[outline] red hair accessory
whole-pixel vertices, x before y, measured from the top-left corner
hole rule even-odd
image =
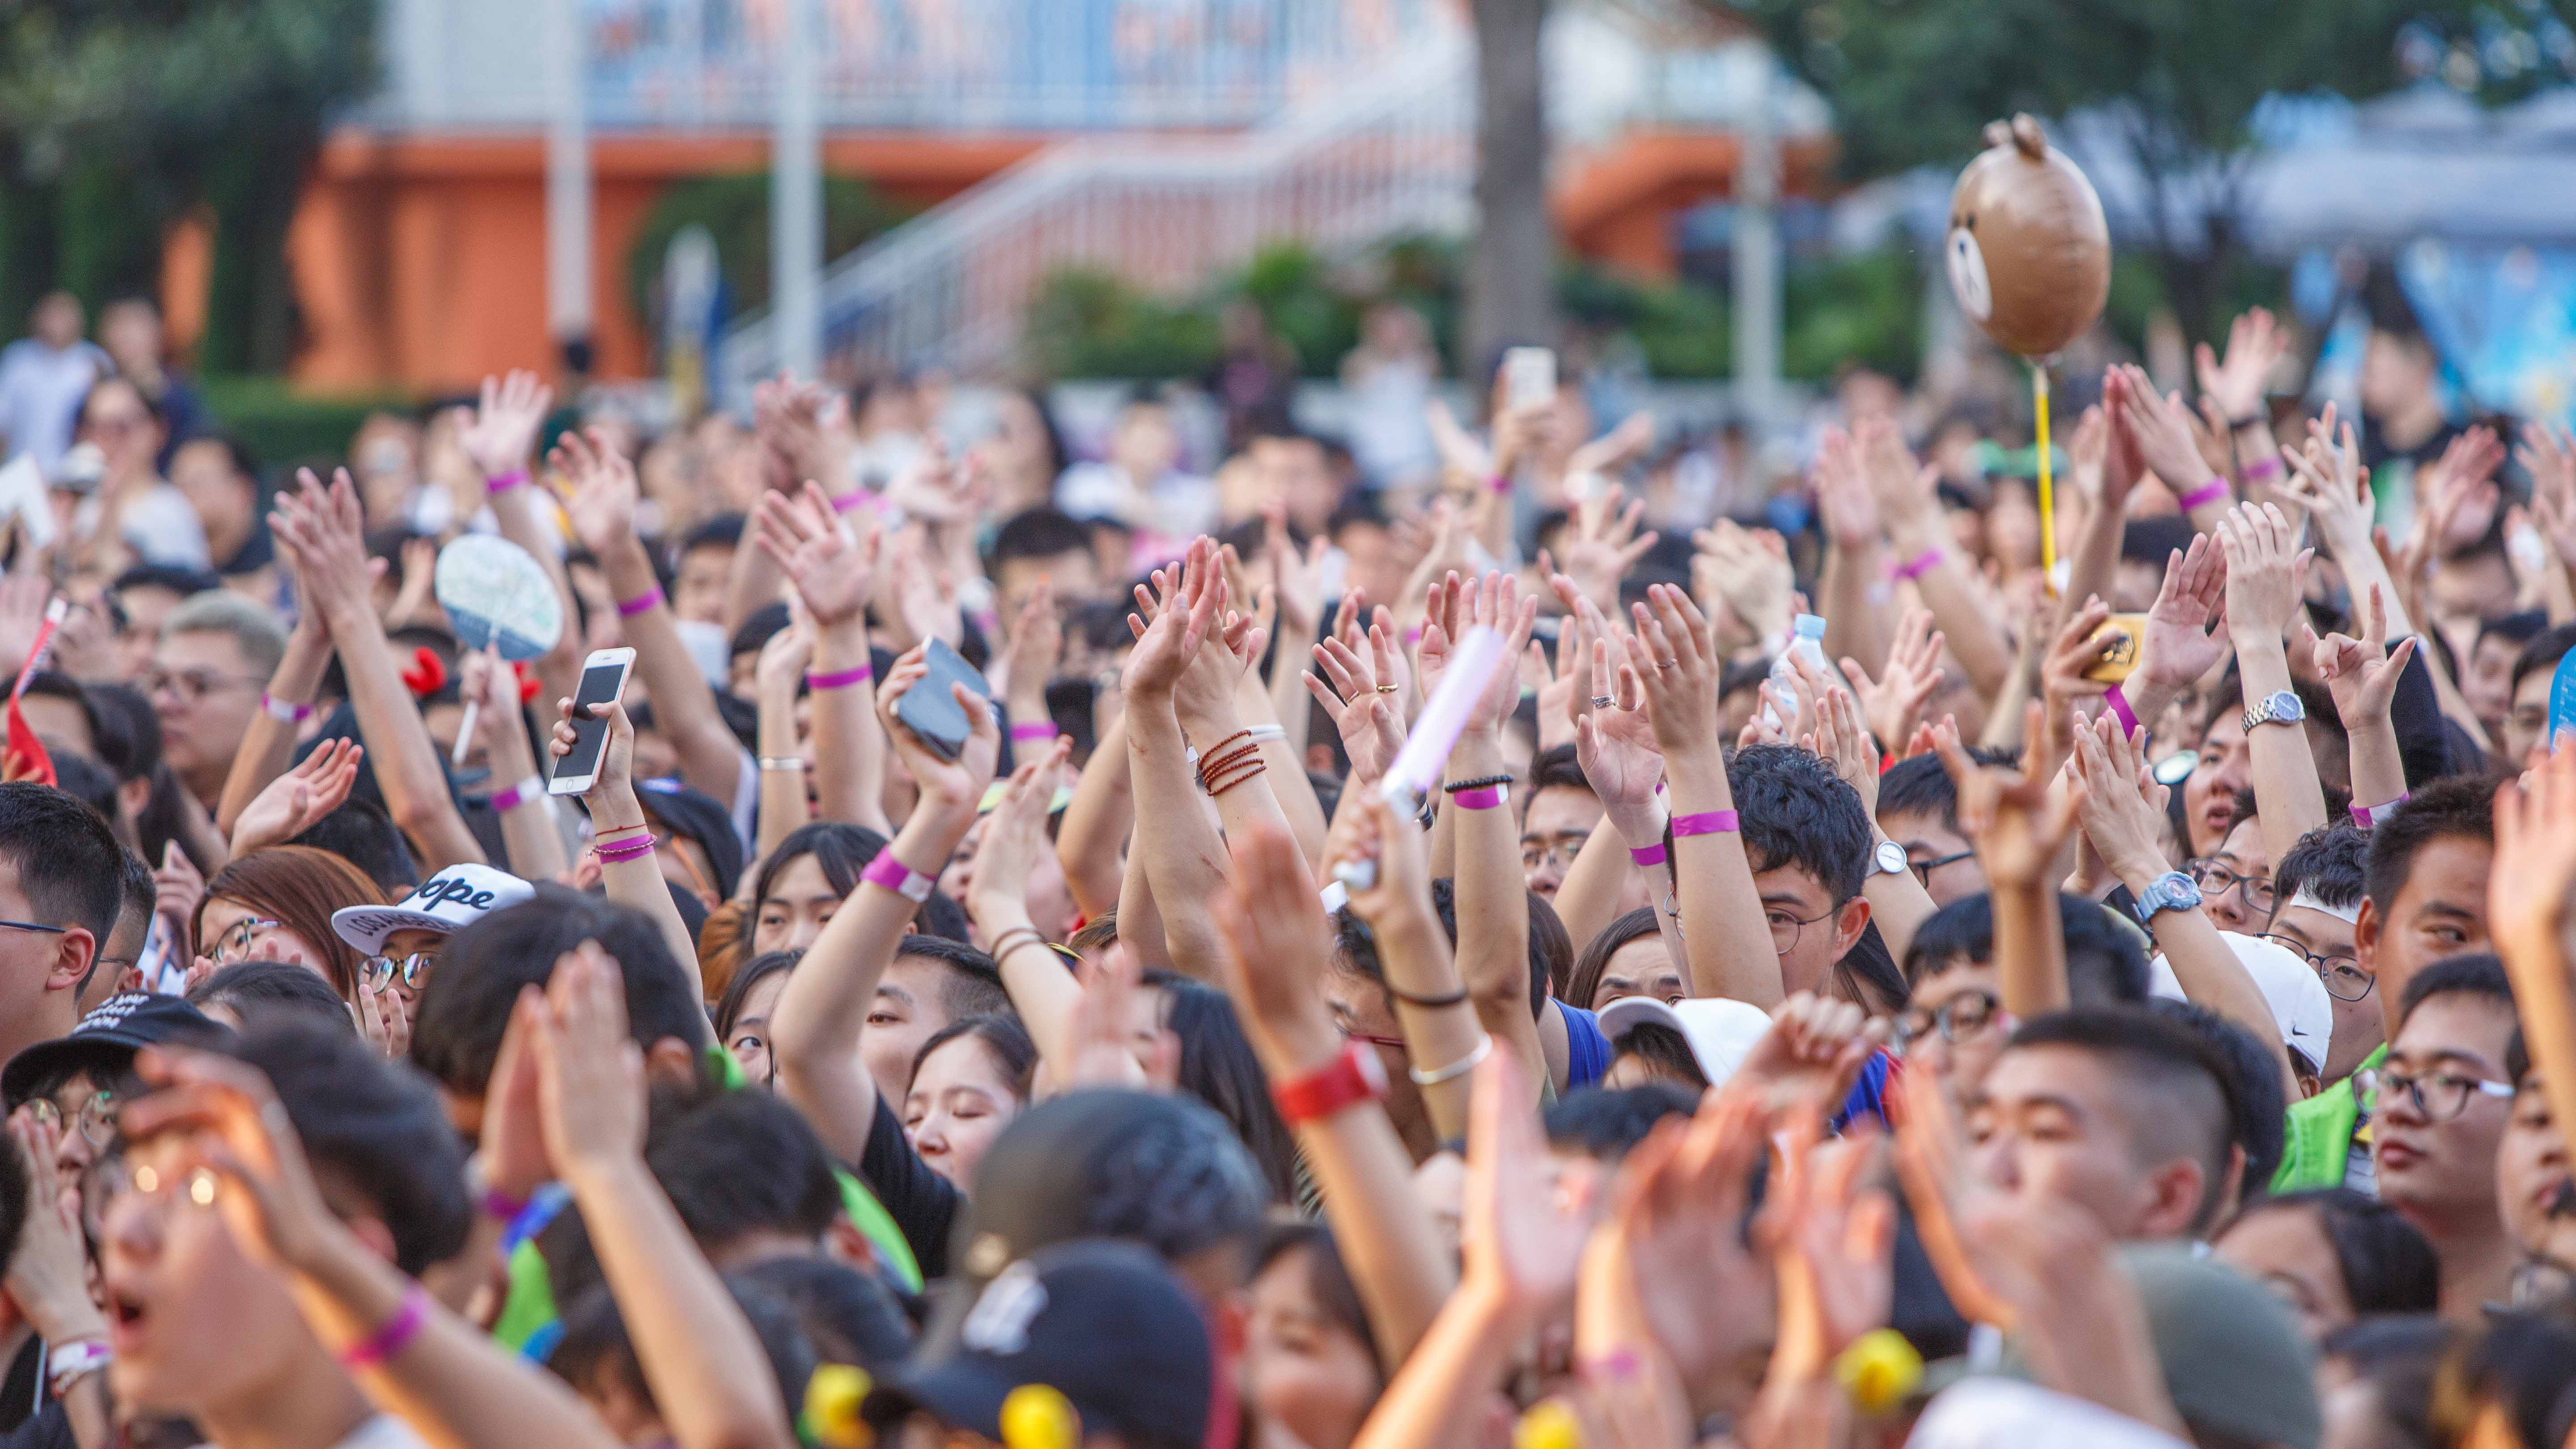
[[[448,678],[445,666],[439,655],[427,646],[420,646],[414,652],[411,665],[401,671],[400,677],[415,698],[425,698],[443,688]]]
[[[512,661],[511,666],[516,679],[519,702],[524,707],[535,699],[541,688],[541,682],[524,661]]]

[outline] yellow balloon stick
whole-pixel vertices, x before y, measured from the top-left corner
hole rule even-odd
[[[2033,360],[2033,384],[2037,462],[2036,482],[2043,570],[2051,594],[2058,592],[2054,577],[2056,553],[2056,532],[2054,524],[2052,450],[2050,438],[2050,391],[2045,360]]]

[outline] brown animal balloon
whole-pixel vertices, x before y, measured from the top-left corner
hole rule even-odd
[[[2025,114],[1986,127],[1987,148],[1965,168],[1953,192],[1946,255],[1949,277],[1962,308],[1998,345],[2035,360],[2055,354],[2099,318],[2108,296],[2110,251],[2107,227],[2100,200],[2084,174],[2063,153],[2049,147],[2036,122]]]

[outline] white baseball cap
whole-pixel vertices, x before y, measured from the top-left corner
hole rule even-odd
[[[1653,997],[1638,996],[1616,999],[1598,1013],[1598,1026],[1613,1043],[1636,1025],[1651,1022],[1677,1030],[1689,1044],[1694,1058],[1712,1086],[1724,1085],[1772,1024],[1769,1014],[1751,1003],[1727,998],[1688,998],[1671,1006]]]
[[[332,914],[334,932],[355,949],[370,956],[381,953],[386,937],[399,930],[416,929],[451,934],[491,912],[534,897],[534,887],[525,880],[482,864],[457,864],[441,870],[415,888],[407,897],[390,905],[368,905],[343,908]]]
[[[2220,932],[2221,938],[2228,944],[2261,991],[2274,1016],[2283,1042],[2321,1069],[2327,1063],[2333,1023],[2333,1001],[2313,967],[2298,955],[2271,941],[2233,932]],[[2178,1000],[2187,999],[2165,956],[2159,953],[2151,962],[2151,994]]]

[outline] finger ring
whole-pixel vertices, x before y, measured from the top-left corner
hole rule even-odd
[[[1382,683],[1374,686],[1375,692],[1382,694],[1393,694],[1399,691],[1400,686],[1393,683]]]
[[[1597,709],[1608,709],[1613,707],[1615,702],[1612,696],[1606,695],[1595,695],[1590,697],[1590,704]]]

